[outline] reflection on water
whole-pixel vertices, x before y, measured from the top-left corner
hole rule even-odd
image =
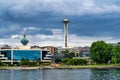
[[[92,70],[91,76],[91,80],[120,80],[120,69],[99,69],[95,70]]]
[[[38,70],[40,69],[32,70],[14,70],[10,69],[12,70],[0,70],[0,80],[120,80],[120,69],[42,69]]]
[[[43,80],[89,80],[90,76],[90,70],[88,69],[61,69],[63,70],[57,69],[54,69],[50,70],[45,70],[41,71],[45,74],[42,76],[44,76]],[[41,80],[42,80],[42,79],[41,78]]]

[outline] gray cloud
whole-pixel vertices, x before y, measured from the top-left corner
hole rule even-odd
[[[28,18],[37,16],[42,12],[50,12],[54,14],[72,15],[76,15],[93,14],[98,14],[114,12],[120,12],[120,6],[115,3],[119,1],[117,0],[112,1],[114,0],[107,1],[109,0],[100,0],[102,1],[94,0],[69,0],[71,1],[67,0],[33,0],[35,1],[29,0],[6,0],[2,1],[4,0],[0,1],[0,5],[1,5],[0,7],[2,11],[6,11],[6,9],[8,13],[15,18],[23,17]]]
[[[120,9],[120,1],[118,0],[70,0],[22,0],[0,0],[0,24],[1,22],[0,29],[0,40],[3,41],[5,40],[2,38],[6,38],[5,41],[8,41],[10,37],[11,38],[10,41],[14,40],[13,41],[14,44],[15,39],[20,39],[22,34],[23,34],[25,31],[27,35],[31,35],[30,36],[31,41],[33,39],[37,40],[38,39],[41,44],[46,42],[46,44],[52,44],[55,42],[59,43],[59,40],[61,44],[62,43],[63,31],[63,25],[61,21],[66,17],[70,19],[69,27],[69,31],[70,37],[75,38],[74,40],[70,38],[71,44],[76,43],[73,45],[77,45],[77,43],[86,43],[88,44],[87,41],[90,43],[91,42],[98,39],[89,38],[91,36],[97,38],[96,36],[100,36],[99,40],[103,39],[104,40],[105,39],[100,37],[111,37],[113,38],[107,39],[107,41],[112,40],[114,38],[114,42],[119,40],[119,34],[120,34],[119,30],[120,30],[119,26],[120,24],[120,15],[119,17]],[[81,42],[76,40],[81,40],[84,36],[89,37],[87,38],[86,39],[85,37],[86,41],[84,42],[84,38]],[[115,40],[115,38],[118,38],[117,40]],[[75,35],[75,36],[73,35],[74,33]]]

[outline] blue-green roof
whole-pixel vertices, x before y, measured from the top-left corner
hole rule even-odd
[[[21,41],[21,42],[23,45],[27,45],[29,41],[30,40],[28,40],[24,37]]]

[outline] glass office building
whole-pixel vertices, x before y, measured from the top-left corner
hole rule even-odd
[[[29,59],[31,61],[38,60],[42,60],[40,61],[45,60],[49,60],[51,59],[47,57],[48,55],[48,51],[39,49],[35,49],[27,48],[27,45],[29,41],[26,37],[26,36],[25,34],[21,41],[22,45],[23,45],[22,48],[14,49],[13,50],[10,46],[6,45],[2,47],[1,46],[0,53],[0,60],[13,63],[15,62],[19,62],[23,59]]]
[[[40,60],[41,58],[41,51],[39,50],[13,50],[13,60],[15,61],[19,61],[24,58],[24,59],[35,60]]]
[[[11,50],[5,50],[1,49],[0,51],[0,55],[2,55],[0,59],[1,60],[11,60]]]
[[[5,55],[1,57],[3,58],[0,59],[6,60],[4,59],[15,61],[13,62],[18,62],[22,60],[20,59],[24,59],[22,58],[27,59],[28,59],[32,61],[35,60],[46,60],[44,58],[48,53],[48,51],[38,50],[31,50],[33,49],[29,50],[18,50],[20,49],[17,50],[13,49],[15,50],[10,49],[10,50],[1,49],[0,52],[1,55]]]

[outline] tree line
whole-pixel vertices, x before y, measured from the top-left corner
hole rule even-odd
[[[73,52],[69,52],[69,50],[65,49],[67,50],[61,52],[64,54],[64,58],[62,59],[59,57],[58,56],[55,60],[55,63],[61,63],[67,65],[87,65],[88,61],[86,59],[82,59],[76,58],[78,59],[72,58],[75,57],[75,53]]]
[[[90,48],[90,59],[94,61],[92,62],[98,63],[96,64],[100,64],[107,63],[105,64],[111,63],[115,64],[120,63],[120,44],[118,44],[114,46],[105,42],[106,41],[95,41],[97,42],[93,42]]]
[[[62,63],[66,65],[87,65],[88,61],[84,59],[78,59],[68,58],[64,58],[63,60],[60,58],[56,58],[55,61],[55,63]]]

